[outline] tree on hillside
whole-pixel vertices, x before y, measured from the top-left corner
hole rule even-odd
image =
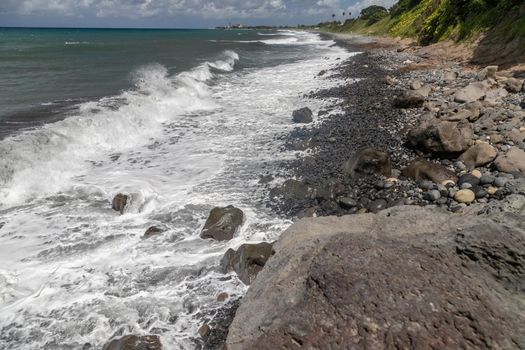
[[[362,10],[360,14],[360,19],[367,20],[369,24],[372,24],[380,20],[388,15],[388,10],[382,6],[372,5]]]

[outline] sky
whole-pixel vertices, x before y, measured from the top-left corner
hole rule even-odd
[[[110,28],[114,27],[141,28],[208,28],[223,25],[240,23],[250,25],[282,25],[313,24],[332,19],[332,14],[337,14],[337,19],[342,19],[342,12],[351,12],[353,16],[358,15],[360,10],[371,5],[392,6],[397,0],[0,0],[0,26],[37,27],[101,27]]]

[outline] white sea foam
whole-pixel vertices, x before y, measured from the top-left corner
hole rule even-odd
[[[189,71],[172,76],[162,65],[149,65],[134,73],[136,88],[117,96],[81,105],[79,113],[62,121],[0,141],[0,168],[2,183],[0,194],[0,347],[12,350],[55,349],[82,349],[86,342],[99,349],[111,337],[122,334],[159,334],[165,349],[192,349],[200,320],[198,315],[221,305],[215,298],[221,291],[238,298],[246,290],[235,276],[224,276],[215,268],[225,251],[246,241],[273,241],[289,223],[275,216],[260,200],[266,194],[258,184],[258,177],[269,169],[275,160],[295,157],[294,153],[279,152],[281,145],[274,138],[294,128],[290,116],[293,110],[306,104],[316,111],[328,102],[303,100],[304,93],[316,88],[333,86],[338,81],[315,77],[319,71],[332,67],[349,54],[338,48],[326,48],[329,43],[323,42],[304,59],[278,66],[231,72],[238,55],[228,51],[219,59],[205,63]],[[203,241],[197,236],[212,206],[234,204],[245,211],[247,221],[235,238],[228,242]],[[122,217],[110,209],[111,197],[120,192],[131,195],[131,203]],[[150,225],[162,226],[166,232],[147,241],[140,238]],[[320,40],[312,34],[311,42]]]

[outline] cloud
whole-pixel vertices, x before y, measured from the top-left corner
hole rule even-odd
[[[164,17],[191,16],[206,19],[225,19],[232,18],[241,19],[260,18],[304,18],[320,16],[325,17],[332,13],[340,14],[344,11],[350,11],[355,14],[359,13],[362,8],[375,4],[386,6],[392,5],[396,0],[353,0],[348,7],[348,1],[336,0],[0,0],[0,13],[9,14],[47,16],[69,16],[109,18],[144,18],[160,16]]]
[[[347,11],[352,13],[353,18],[354,17],[358,16],[362,9],[366,8],[373,5],[377,5],[382,6],[388,9],[389,8],[395,4],[398,0],[361,0],[352,5],[347,8]]]

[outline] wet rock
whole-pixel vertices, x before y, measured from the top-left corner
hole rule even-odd
[[[239,209],[232,206],[225,207],[217,207],[212,210],[205,224],[200,236],[204,239],[212,239],[220,241],[228,240],[232,239],[237,230],[242,226],[244,219],[244,213]]]
[[[201,337],[205,337],[209,335],[211,330],[208,324],[204,324],[199,328],[198,332]]]
[[[313,120],[312,115],[313,117],[313,114],[311,110],[307,107],[297,110],[295,110],[292,114],[292,118],[295,123],[311,123]]]
[[[487,87],[486,83],[480,82],[474,82],[462,89],[458,90],[454,96],[455,101],[461,103],[468,103],[480,100],[486,95]]]
[[[120,212],[120,214],[123,214],[125,209],[128,202],[129,197],[127,195],[119,193],[113,198],[112,205],[112,209],[116,211]]]
[[[497,151],[494,147],[487,143],[477,143],[471,147],[459,157],[460,162],[461,161],[470,168],[476,167],[483,166],[491,162],[495,159],[497,155]]]
[[[393,106],[396,108],[408,109],[411,108],[418,108],[422,107],[425,101],[425,97],[419,93],[412,91],[406,90],[401,95],[396,97],[393,102]]]
[[[162,234],[165,231],[160,228],[155,226],[152,226],[147,229],[143,237],[143,238],[147,239],[152,237],[156,235]]]
[[[272,190],[270,194],[272,197],[281,196],[285,199],[292,200],[297,200],[312,199],[316,197],[317,190],[315,186],[306,183],[298,180],[290,179],[285,181],[281,188],[277,188]]]
[[[242,244],[235,252],[232,248],[226,252],[221,261],[221,267],[224,273],[232,271],[236,272],[240,280],[246,285],[250,285],[264,266],[272,254],[272,244],[264,242],[263,243],[253,244]]]
[[[473,202],[476,198],[476,196],[474,192],[470,189],[463,189],[461,190],[460,190],[455,194],[454,199],[459,203],[469,204]]]
[[[435,183],[439,184],[443,184],[448,181],[456,183],[458,179],[455,173],[450,170],[442,165],[434,163],[429,162],[424,159],[417,159],[410,163],[402,172],[403,176],[411,179],[416,181],[425,180],[429,180]]]
[[[515,147],[512,147],[508,152],[502,155],[498,156],[494,162],[495,165],[499,171],[509,173],[514,172],[518,172],[525,173],[525,151]]]
[[[219,302],[223,302],[227,300],[229,298],[229,294],[225,292],[223,292],[218,295],[216,300]]]
[[[155,335],[139,336],[133,335],[129,335],[118,339],[114,339],[103,347],[103,350],[161,350],[162,346],[159,337]]]
[[[519,349],[525,347],[525,321],[520,298],[525,279],[525,240],[521,218],[506,216],[498,222],[481,217],[449,214],[434,208],[398,207],[375,214],[311,219],[296,223],[282,235],[275,248],[277,253],[268,263],[246,294],[231,326],[227,341],[228,350],[261,349],[432,349],[457,349],[465,346],[474,349]]]
[[[386,177],[391,177],[392,173],[391,159],[389,154],[381,150],[372,148],[367,148],[356,153],[344,164],[344,172],[351,177],[355,177],[373,175],[382,175]]]
[[[407,136],[409,143],[414,147],[421,147],[426,150],[436,153],[457,153],[465,151],[469,148],[472,143],[472,130],[469,125],[464,125],[461,127],[456,123],[444,121],[435,124],[425,125],[410,131]]]

